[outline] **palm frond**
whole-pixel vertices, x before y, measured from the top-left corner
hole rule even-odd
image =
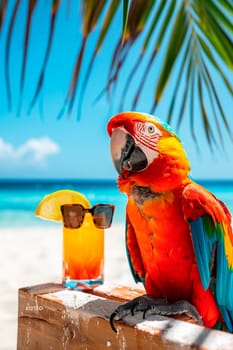
[[[78,103],[77,114],[77,118],[79,119],[81,115],[82,111],[82,105],[87,86],[92,72],[92,68],[96,59],[96,57],[102,45],[115,14],[119,6],[120,2],[120,0],[112,0],[111,4],[107,10],[97,42],[93,53],[91,58],[84,78],[84,82],[82,87],[81,92]],[[123,26],[123,32],[125,31],[124,27],[125,23]],[[124,12],[124,16],[128,16],[125,14]],[[126,6],[127,8],[127,5],[123,5]]]
[[[61,117],[63,112],[68,104],[68,114],[70,114],[72,110],[76,94],[79,75],[83,60],[86,45],[88,37],[96,25],[96,24],[100,17],[106,3],[104,0],[87,0],[83,2],[83,10],[82,8],[83,16],[83,37],[79,53],[77,57],[70,84],[62,109],[58,117],[59,118]]]
[[[164,0],[162,0],[157,9],[145,39],[139,56],[132,69],[129,74],[124,87],[122,90],[122,95],[120,105],[120,110],[123,110],[123,108],[126,96],[127,90],[129,90],[130,83],[134,80],[133,79],[143,62],[143,59],[148,46],[153,36],[154,31],[157,24],[162,14],[167,2]],[[148,74],[150,73],[151,67],[155,59],[155,57],[159,49],[159,38],[156,45],[155,43],[154,49],[152,53],[148,64],[142,77],[140,85],[138,88],[134,98],[133,107],[131,108],[135,108],[142,90],[147,78]],[[164,30],[160,31],[164,33],[164,32],[167,27],[167,21],[164,21]],[[172,1],[170,7],[171,11],[176,1]],[[170,11],[167,13],[171,15]]]
[[[192,66],[191,68],[191,72],[190,87],[190,96],[189,101],[190,119],[190,127],[191,135],[195,143],[197,149],[200,153],[200,149],[196,134],[194,122],[195,122],[194,114],[195,116],[195,109],[194,111],[195,106],[194,99],[195,93],[196,77],[195,70]]]
[[[24,86],[25,75],[27,59],[29,42],[30,32],[31,28],[32,18],[37,2],[37,0],[29,0],[27,12],[27,17],[25,30],[24,41],[23,60],[22,65],[20,83],[20,94],[18,110],[18,114],[20,115],[21,105],[23,92]]]
[[[181,85],[180,83],[183,73],[184,75],[186,63],[188,66],[188,70],[189,72],[188,77],[190,78],[191,73],[194,71],[194,67],[193,56],[189,54],[192,50],[192,46],[190,49],[190,45],[194,46],[193,45],[193,42],[188,37],[186,49],[181,62],[174,86],[170,104],[168,111],[167,122],[171,123],[172,118],[177,96],[178,91]],[[177,129],[180,125],[182,120],[182,114],[178,114],[178,122]],[[189,79],[186,79],[186,88],[189,83]]]
[[[225,28],[226,31],[232,34],[233,34],[233,29],[232,18],[227,18],[230,16],[227,16],[225,12],[223,12],[221,8],[218,5],[218,3],[210,2],[208,9],[209,13],[211,13],[212,17],[213,18],[218,22],[216,23],[220,23],[221,27]],[[232,13],[233,15],[233,12]]]
[[[201,31],[204,36],[205,40],[211,45],[214,50],[225,63],[232,71],[233,67],[233,51],[232,49],[233,45],[232,41],[230,37],[221,25],[221,22],[218,22],[216,19],[208,9],[209,3],[207,7],[206,2],[200,2],[200,5],[198,7],[194,2],[193,8],[195,12],[198,17],[198,21],[194,19],[197,26]],[[211,0],[210,3],[214,1]]]
[[[1,32],[2,25],[4,21],[6,11],[7,5],[7,0],[2,0],[0,6],[0,30]]]
[[[53,0],[52,4],[51,5],[50,24],[48,41],[42,66],[38,81],[36,86],[34,94],[31,101],[29,105],[28,114],[30,114],[31,110],[35,104],[43,85],[45,74],[46,69],[51,49],[53,40],[56,19],[60,3],[60,0]]]
[[[188,98],[187,99],[189,90],[188,87],[190,85],[190,81],[194,67],[192,56],[190,54],[190,41],[189,43],[188,41],[186,50],[183,56],[183,60],[180,66],[180,74],[177,75],[177,81],[176,85],[174,89],[174,100],[176,99],[176,95],[180,85],[180,80],[182,76],[186,74],[186,81],[185,85],[183,89],[183,95],[181,99],[182,102],[180,108],[180,112],[178,112],[177,117],[178,115],[177,127],[178,130],[181,125],[181,124],[185,109]],[[173,111],[169,109],[169,116],[173,116]]]
[[[114,53],[112,59],[109,72],[108,81],[106,87],[106,91],[109,95],[111,89],[115,88],[114,84],[115,84],[117,80],[124,62],[130,51],[133,46],[138,39],[141,34],[146,23],[151,13],[151,11],[154,5],[154,0],[148,0],[146,7],[144,1],[138,0],[132,1],[128,11],[128,20],[124,30],[124,36],[122,39],[122,33],[120,33],[120,38],[117,45]]]
[[[184,42],[185,36],[187,32],[187,26],[185,14],[185,8],[183,2],[179,9],[172,29],[172,33],[170,37],[164,63],[162,69],[156,88],[155,93],[154,103],[152,108],[152,112],[155,109],[163,94],[165,87],[167,84],[171,73],[178,55],[179,55],[181,47]]]
[[[170,2],[170,5],[168,9],[159,34],[156,42],[154,45],[154,50],[153,50],[149,61],[147,65],[136,93],[133,102],[132,108],[135,109],[143,88],[145,84],[147,78],[150,72],[156,56],[159,50],[162,40],[169,25],[175,5],[175,0],[174,0]],[[155,24],[155,20],[158,21],[161,14],[165,6],[165,2],[161,2],[161,6],[158,8],[158,12],[156,13],[156,17],[153,22],[153,26]],[[143,52],[145,52],[147,46],[152,33],[151,34],[151,29],[150,32],[145,41],[143,45],[142,53]]]
[[[196,140],[194,125],[194,106],[193,99],[199,103],[205,133],[210,147],[215,144],[217,146],[214,133],[208,120],[213,115],[218,130],[220,143],[223,143],[223,139],[219,131],[220,127],[217,115],[219,116],[231,138],[231,133],[224,110],[219,97],[212,78],[207,67],[210,63],[215,70],[221,77],[228,91],[232,96],[232,85],[215,57],[217,52],[219,56],[231,70],[233,61],[231,57],[232,53],[232,44],[229,34],[231,24],[223,13],[219,11],[219,16],[213,17],[209,10],[211,8],[212,12],[219,10],[216,6],[205,8],[205,2],[193,2],[192,6],[183,8],[183,19],[179,20],[178,14],[172,30],[173,36],[171,36],[162,70],[157,85],[154,108],[160,100],[173,68],[178,59],[175,57],[174,46],[175,40],[179,46],[179,38],[175,36],[180,24],[179,36],[184,35],[182,44],[178,49],[180,55],[185,44],[185,37],[191,43],[188,56],[193,58],[188,62],[189,68],[186,67],[185,59],[187,52],[183,53],[183,60],[180,61],[180,68],[171,101],[168,121],[171,122],[172,118],[172,112],[179,97],[180,103],[180,111],[178,114],[178,124],[180,125],[184,118],[188,97],[190,100],[189,112],[191,124],[191,130],[194,140]],[[179,90],[182,74],[186,85],[182,96]],[[207,91],[209,103],[210,107],[206,108],[206,102],[203,96],[203,88]],[[221,33],[221,40],[215,38]],[[182,4],[180,8],[180,13],[182,13]],[[190,90],[190,96],[186,93]],[[220,27],[223,22],[224,28]],[[185,20],[188,25],[185,27]],[[198,81],[195,88],[195,81]],[[218,23],[216,18],[220,18]]]
[[[9,110],[11,110],[12,102],[12,97],[10,83],[10,72],[9,68],[10,54],[10,48],[13,30],[14,28],[16,18],[20,4],[20,0],[17,0],[15,3],[10,20],[9,27],[6,40],[5,55],[5,75],[6,89],[8,105]]]
[[[123,24],[122,37],[122,41],[124,41],[125,40],[126,28],[128,20],[129,8],[129,0],[123,0]]]
[[[80,0],[82,17],[82,35],[78,46],[73,69],[58,119],[66,113],[71,114],[74,108],[75,100],[80,90],[77,108],[77,116],[81,116],[82,106],[87,88],[92,75],[94,65],[109,36],[113,22],[121,11],[121,25],[112,38],[113,44],[113,50],[109,58],[109,67],[106,80],[103,84],[96,101],[105,96],[110,103],[114,100],[115,94],[119,89],[118,82],[121,81],[121,90],[119,104],[119,108],[123,109],[126,104],[134,109],[140,105],[141,99],[149,82],[153,89],[146,112],[155,111],[157,107],[163,100],[165,93],[169,87],[171,92],[166,103],[168,107],[168,121],[172,123],[176,120],[179,126],[189,118],[190,132],[195,143],[197,143],[196,128],[198,117],[202,121],[208,143],[212,148],[217,147],[216,136],[221,144],[224,142],[223,132],[219,131],[222,127],[232,136],[229,124],[229,118],[226,114],[226,109],[215,79],[219,79],[227,94],[232,97],[233,93],[232,79],[233,61],[233,44],[232,40],[233,26],[232,20],[233,10],[233,4],[231,0],[210,0],[206,1],[198,0],[169,1],[163,0],[158,1],[150,0]],[[60,0],[51,0],[49,33],[38,80],[35,87],[29,106],[29,111],[34,107],[45,81],[48,63],[55,34]],[[10,78],[10,59],[12,36],[16,24],[16,20],[22,1],[16,0],[8,17],[8,25],[5,50],[5,77],[7,98],[10,109],[12,104],[12,90]],[[34,20],[34,13],[37,9],[38,0],[28,0],[27,13],[25,23],[23,57],[20,75],[20,96],[19,110],[22,102],[27,65],[29,40],[33,40],[31,28]],[[5,22],[9,4],[8,0],[2,0],[0,4],[0,32]],[[92,48],[91,53],[86,50],[91,34],[97,30],[96,40]],[[80,80],[80,73],[85,66],[86,70]],[[122,76],[122,72],[127,65],[127,73]],[[212,119],[216,128],[210,123]],[[71,3],[67,0],[67,8]]]

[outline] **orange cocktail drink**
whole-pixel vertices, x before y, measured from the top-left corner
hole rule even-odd
[[[90,209],[89,203],[85,205],[79,203],[63,205],[62,204],[61,209],[63,220],[63,280],[65,287],[80,289],[89,289],[95,286],[103,283],[104,253],[104,228],[110,227],[114,210],[114,206],[106,204],[99,204]]]
[[[66,286],[73,288],[79,287],[80,289],[85,288],[92,287],[103,282],[104,254],[104,230],[96,228],[91,220],[86,217],[81,228],[76,229],[63,227],[63,280]]]
[[[65,189],[53,192],[43,198],[36,209],[36,215],[44,219],[56,221],[63,223],[63,274],[62,278],[65,287],[79,289],[90,289],[98,285],[103,283],[104,255],[104,229],[109,228],[111,225],[115,207],[110,204],[96,204],[91,209],[90,203],[86,197],[79,192]]]

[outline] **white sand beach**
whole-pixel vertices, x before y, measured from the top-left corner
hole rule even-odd
[[[0,264],[1,268],[0,281],[0,350],[12,350],[16,348],[17,336],[17,311],[18,288],[48,282],[61,281],[62,251],[62,230],[60,225],[55,226],[35,227],[20,227],[4,228],[0,230]],[[105,231],[105,281],[128,285],[135,286],[128,264],[124,244],[124,225],[114,225],[109,229]]]

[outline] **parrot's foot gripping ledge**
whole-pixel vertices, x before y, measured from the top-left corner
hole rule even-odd
[[[123,319],[129,315],[133,315],[137,312],[143,312],[143,319],[150,319],[151,321],[151,316],[159,315],[164,316],[169,316],[180,315],[185,314],[195,320],[197,324],[202,325],[202,321],[200,316],[196,309],[193,305],[188,302],[183,300],[173,303],[168,303],[166,299],[157,299],[157,300],[152,297],[148,295],[144,295],[136,298],[122,305],[118,306],[116,310],[111,314],[110,319],[110,324],[113,330],[117,333],[117,331],[113,321]]]
[[[63,288],[61,284],[50,283],[19,289],[18,329],[18,337],[17,350],[23,350],[38,349],[42,350],[53,349],[60,350],[64,349],[69,350],[76,349],[101,350],[109,348],[114,350],[125,349],[143,350],[147,349],[156,350],[168,350],[172,349],[181,350],[203,349],[208,350],[232,350],[233,335],[225,332],[211,330],[194,324],[186,317],[187,322],[161,316],[155,316],[153,321],[144,320],[143,315],[149,319],[150,312],[154,312],[153,308],[146,311],[144,306],[151,303],[151,297],[143,296],[145,290],[116,285],[103,285],[94,289],[92,293],[87,293]],[[117,333],[113,331],[109,323],[109,318],[112,313],[111,319],[112,325],[124,313],[124,322],[117,322]],[[160,300],[155,303],[155,308],[170,307],[164,300]],[[123,302],[130,302],[130,311],[122,311]],[[178,305],[178,309],[184,309],[187,314],[187,305]],[[177,315],[177,318],[184,320],[184,316]],[[136,296],[137,305],[134,304]],[[174,311],[172,305],[170,311]]]

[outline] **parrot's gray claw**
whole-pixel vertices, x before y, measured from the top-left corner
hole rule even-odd
[[[156,299],[148,295],[143,295],[132,300],[117,307],[115,311],[111,314],[109,319],[111,327],[116,333],[117,331],[114,324],[115,320],[119,320],[129,315],[134,315],[135,312],[139,311],[143,312],[143,319],[147,318],[150,315],[157,315],[168,316],[186,314],[192,318],[200,325],[203,325],[202,320],[198,312],[194,306],[190,303],[184,300],[169,304],[166,299]]]
[[[117,310],[113,312],[110,316],[109,320],[111,327],[114,332],[117,332],[117,329],[115,328],[114,321],[120,319],[119,317],[118,319],[118,314]]]
[[[185,314],[195,320],[199,325],[203,325],[202,319],[201,319],[200,315],[197,310],[192,304],[185,300],[180,300],[182,301],[175,302],[175,303],[159,305],[155,304],[151,304],[151,306],[144,311],[144,318],[148,317],[150,315],[154,315],[171,316]]]
[[[111,327],[116,333],[117,331],[115,327],[114,322],[114,321],[122,319],[130,314],[133,315],[138,311],[142,311],[143,313],[143,318],[145,318],[145,315],[146,311],[150,309],[152,305],[163,305],[167,304],[167,300],[165,299],[155,299],[152,297],[148,295],[144,295],[139,297],[138,297],[117,307],[115,311],[111,314],[109,319]]]

